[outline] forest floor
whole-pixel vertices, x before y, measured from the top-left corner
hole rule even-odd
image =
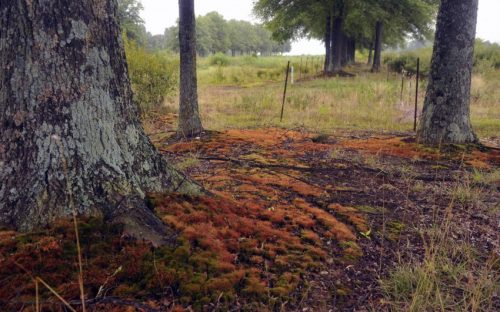
[[[438,309],[430,293],[416,299],[431,301],[429,306],[422,302],[410,302],[423,294],[413,293],[414,289],[399,289],[398,283],[423,282],[417,277],[413,280],[401,280],[394,273],[398,266],[430,261],[442,262],[436,254],[443,252],[456,267],[463,266],[462,276],[454,276],[456,284],[442,285],[448,277],[439,277],[434,286],[444,288],[445,298],[438,304],[469,310],[474,290],[485,294],[476,308],[494,311],[500,308],[498,295],[500,243],[498,235],[500,211],[500,149],[451,146],[430,148],[417,144],[412,133],[384,133],[341,131],[332,136],[311,133],[303,129],[268,129],[230,130],[210,133],[201,140],[171,144],[163,140],[161,132],[151,136],[160,149],[193,178],[216,195],[243,206],[241,216],[251,218],[255,228],[262,222],[300,241],[301,247],[284,246],[283,256],[250,258],[248,265],[264,271],[268,284],[275,285],[284,266],[290,271],[301,270],[301,286],[291,302],[282,302],[281,309],[299,311],[351,311],[405,309],[417,303],[422,310]],[[473,259],[466,257],[464,249],[474,249]],[[455,251],[445,250],[448,244],[452,244]],[[168,123],[166,119],[160,121],[157,128]],[[445,263],[434,263],[440,271]],[[472,289],[464,289],[464,284],[475,285]],[[294,263],[293,254],[298,251],[298,260]]]
[[[494,148],[448,146],[429,148],[416,143],[411,133],[382,133],[354,131],[337,131],[334,135],[316,134],[300,128],[237,129],[208,133],[198,140],[171,141],[176,115],[168,114],[149,121],[151,141],[180,169],[211,192],[213,196],[191,197],[180,195],[150,194],[150,200],[158,215],[179,233],[178,245],[156,249],[121,235],[121,229],[97,218],[79,220],[84,264],[84,278],[89,310],[96,311],[370,311],[428,311],[443,310],[466,311],[499,311],[500,305],[498,294],[500,259],[499,223],[500,217],[500,149]],[[34,311],[37,298],[46,311],[64,310],[63,305],[46,287],[32,282],[39,276],[71,305],[78,309],[78,274],[72,222],[62,221],[52,228],[35,233],[23,234],[5,230],[0,231],[0,307],[2,311]]]

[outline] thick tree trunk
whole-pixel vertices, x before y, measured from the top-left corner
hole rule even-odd
[[[26,230],[50,224],[55,218],[71,216],[73,207],[82,215],[102,215],[116,219],[127,225],[132,233],[157,242],[162,240],[157,231],[163,226],[146,207],[143,199],[146,192],[175,191],[194,193],[202,191],[197,185],[190,182],[166,163],[150,142],[141,125],[137,107],[133,102],[119,26],[116,21],[116,1],[89,0],[29,1],[0,1],[0,224]]]
[[[333,56],[331,61],[331,65],[329,71],[333,72],[337,72],[341,71],[342,67],[342,60],[343,44],[342,46],[343,38],[343,19],[340,17],[336,17],[333,24],[332,41],[332,48]]]
[[[329,66],[331,62],[331,60],[332,36],[331,38],[332,28],[331,15],[332,14],[328,13],[326,18],[325,31],[325,39],[324,37],[325,45],[325,57],[324,72],[328,72]]]
[[[426,144],[455,143],[464,143],[477,142],[477,138],[472,129],[470,121],[470,91],[477,18],[478,0],[442,0],[438,15],[434,47],[430,76],[419,132],[419,139]]]
[[[377,21],[376,26],[375,38],[374,57],[373,61],[372,72],[379,72],[381,67],[381,62],[382,42],[383,24],[381,21]]]
[[[194,137],[200,135],[203,131],[203,129],[199,113],[198,102],[196,64],[196,25],[194,7],[194,0],[179,0],[179,29],[180,51],[180,104],[179,125],[178,134],[185,137]]]

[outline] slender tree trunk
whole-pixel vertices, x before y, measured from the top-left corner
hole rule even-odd
[[[203,130],[198,107],[197,81],[196,64],[196,26],[194,6],[194,0],[179,0],[179,29],[180,51],[180,104],[179,125],[178,134],[184,137],[195,137],[201,134]]]
[[[381,21],[377,21],[376,25],[375,40],[375,46],[374,57],[373,61],[372,72],[379,72],[381,67],[381,62],[382,42],[383,24]]]
[[[477,138],[474,133],[470,121],[470,91],[477,18],[478,0],[442,0],[438,15],[434,47],[430,76],[421,122],[418,135],[420,140],[427,144],[454,143],[466,143],[477,142]]]
[[[349,64],[349,45],[348,38],[343,32],[342,37],[342,46],[341,63],[342,67],[343,67]]]
[[[331,65],[329,71],[333,72],[337,72],[341,71],[342,67],[342,58],[343,44],[342,46],[343,38],[343,32],[342,28],[343,24],[343,19],[340,17],[336,17],[333,24],[332,41],[332,48],[333,56],[331,61]]]
[[[103,215],[126,224],[131,233],[158,243],[162,242],[165,228],[146,206],[143,199],[146,192],[175,191],[196,193],[201,189],[167,164],[149,141],[138,118],[138,108],[133,102],[120,30],[116,20],[116,1],[74,0],[34,1],[0,1],[0,225],[26,230],[48,225],[56,218],[71,216],[73,207],[81,215]]]
[[[331,23],[330,38],[330,50],[328,68],[328,72],[331,73],[333,72],[333,68],[334,66],[333,61],[334,63],[334,22],[332,19]]]
[[[350,41],[350,61],[351,63],[355,63],[356,59],[356,54],[355,56],[356,48],[356,43],[355,39],[351,38]]]
[[[375,33],[369,47],[369,53],[367,65],[373,66],[373,52],[375,45],[376,38],[376,34]]]
[[[325,60],[324,69],[325,73],[328,72],[329,66],[331,62],[331,54],[332,42],[331,38],[332,28],[331,14],[329,13],[328,13],[326,18],[325,37],[324,39],[325,43]]]

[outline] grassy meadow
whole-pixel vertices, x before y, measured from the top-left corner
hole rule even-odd
[[[289,57],[285,56],[261,57],[246,56],[240,57],[230,57],[222,55],[216,55],[211,57],[199,59],[198,70],[200,110],[205,127],[212,130],[219,130],[231,128],[282,127],[288,128],[303,127],[313,131],[329,133],[339,129],[389,131],[411,131],[413,127],[413,117],[415,90],[415,78],[405,77],[403,91],[401,92],[402,76],[395,72],[388,72],[385,66],[381,73],[375,74],[371,73],[362,55],[358,55],[359,64],[346,68],[347,72],[355,73],[356,77],[319,77],[324,59],[318,56]],[[473,80],[471,110],[472,122],[477,133],[482,137],[496,137],[500,131],[500,70],[491,68],[474,74]],[[284,120],[280,123],[280,116],[286,68],[289,59],[294,69],[294,84],[289,83],[285,105]],[[420,82],[419,101],[419,111],[422,107],[427,83],[425,79]],[[169,111],[176,112],[178,104],[175,96],[171,96],[165,103]]]

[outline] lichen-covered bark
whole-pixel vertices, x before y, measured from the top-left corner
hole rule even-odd
[[[195,137],[202,133],[203,129],[199,113],[198,104],[197,84],[196,63],[196,26],[194,8],[194,0],[179,0],[179,29],[180,51],[180,99],[179,130],[179,135],[186,137]]]
[[[478,0],[442,0],[438,15],[434,47],[430,76],[418,137],[423,142],[429,144],[452,143],[466,143],[477,142],[477,138],[472,129],[470,121],[470,90],[477,17]]]
[[[383,23],[381,21],[377,21],[376,23],[374,51],[373,61],[372,72],[376,72],[380,71],[381,64],[382,42]]]
[[[146,193],[173,190],[195,194],[200,188],[170,167],[155,149],[143,131],[136,106],[133,102],[119,27],[116,21],[116,0],[49,0],[10,0],[0,1],[0,224],[26,230],[49,224],[55,218],[71,215],[71,202],[80,214],[98,214],[118,216],[120,210],[127,211],[145,208],[136,205]],[[147,211],[136,210],[136,214],[148,221]],[[135,223],[123,214],[119,217],[127,223]],[[125,202],[134,202],[136,207],[128,207]]]

